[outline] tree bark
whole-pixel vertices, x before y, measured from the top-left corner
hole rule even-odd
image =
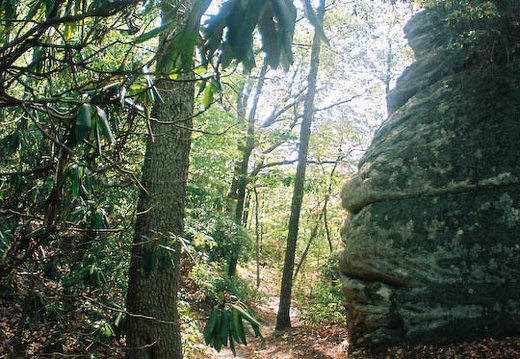
[[[319,58],[321,41],[316,31],[315,33],[311,53],[310,67],[308,77],[308,91],[304,103],[304,111],[303,118],[300,130],[300,142],[298,154],[298,161],[292,199],[287,241],[280,294],[280,303],[277,315],[276,324],[276,330],[278,331],[287,329],[291,327],[290,314],[292,291],[293,274],[295,263],[295,256],[297,241],[300,215],[304,192],[304,186],[311,126],[314,112],[314,101],[319,63]],[[320,22],[323,22],[325,7],[325,0],[321,0],[317,11],[317,15]]]
[[[295,280],[298,275],[298,274],[306,259],[312,243],[317,236],[318,232],[324,212],[323,213],[324,209],[323,209],[318,218],[318,220],[315,224],[311,231],[311,234],[308,241],[303,253],[297,266],[294,272],[293,276],[293,280]],[[326,205],[325,203],[324,208]]]
[[[182,352],[179,316],[177,306],[179,283],[180,242],[179,237],[183,236],[184,222],[184,211],[188,171],[194,97],[194,83],[191,75],[179,75],[179,82],[168,79],[169,65],[159,59],[166,54],[161,51],[174,36],[175,32],[159,37],[158,63],[165,63],[165,68],[158,68],[157,72],[164,75],[156,80],[156,87],[162,98],[155,101],[151,115],[150,127],[151,133],[147,143],[143,167],[142,182],[145,189],[140,196],[131,259],[128,290],[126,302],[128,314],[126,330],[127,336],[126,359],[182,359]],[[183,24],[182,14],[178,14],[180,24]]]
[[[256,271],[256,287],[259,288],[261,280],[260,277],[260,265],[261,235],[260,231],[259,212],[259,208],[260,210],[258,191],[256,187],[252,190],[254,191],[255,201],[255,249]]]
[[[249,163],[251,155],[255,147],[255,130],[256,112],[259,99],[265,80],[267,69],[267,62],[265,62],[261,70],[254,94],[252,106],[248,115],[247,130],[245,140],[243,146],[239,146],[242,150],[242,158],[239,164],[235,165],[235,176],[230,193],[236,197],[236,203],[234,217],[236,223],[245,227],[248,224],[244,220],[244,209],[246,201],[246,191],[249,180],[248,171],[249,173]],[[228,277],[233,277],[236,273],[239,252],[237,250],[231,257],[228,268]],[[246,104],[242,103],[243,107]]]

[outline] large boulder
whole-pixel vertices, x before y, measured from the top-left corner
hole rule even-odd
[[[389,98],[393,113],[376,134],[370,147],[359,164],[359,173],[342,189],[342,204],[350,212],[341,232],[346,246],[340,257],[340,272],[345,296],[350,336],[354,344],[376,347],[399,343],[438,343],[473,339],[478,337],[520,335],[520,61],[483,61],[464,63],[470,57],[460,53],[446,59],[445,42],[438,37],[408,26],[408,35],[417,56],[417,63],[408,69]],[[412,21],[412,27],[430,26],[431,18],[423,13]],[[447,38],[441,28],[437,33]]]

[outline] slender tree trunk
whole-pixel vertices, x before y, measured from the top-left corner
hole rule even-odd
[[[255,128],[256,112],[259,99],[264,83],[267,70],[267,62],[265,62],[261,70],[253,99],[252,106],[248,115],[247,131],[242,153],[242,158],[239,165],[235,167],[238,171],[235,175],[235,181],[232,187],[232,192],[236,193],[236,204],[234,216],[234,219],[237,224],[245,226],[247,224],[244,220],[244,211],[246,199],[246,192],[248,181],[249,164],[250,158],[255,146]],[[228,276],[233,277],[236,273],[239,253],[232,253],[228,268]]]
[[[323,209],[323,217],[325,232],[327,240],[329,247],[329,253],[332,254],[334,250],[330,234],[329,225],[328,223],[327,208],[330,197],[330,191],[327,195]]]
[[[226,210],[232,215],[234,219],[236,218],[239,182],[242,161],[238,160],[234,164],[234,171],[229,193],[227,194],[228,201]],[[236,101],[237,107],[236,114],[238,123],[239,122],[245,121],[246,117],[247,104],[251,91],[250,84],[247,77],[240,85],[237,91],[237,96]],[[238,150],[242,152],[245,148],[245,144],[238,142]]]
[[[318,221],[317,221],[312,229],[311,234],[308,241],[303,253],[297,266],[294,272],[293,279],[294,280],[296,279],[301,268],[306,259],[312,243],[317,236],[319,227],[320,227],[321,222],[323,215],[323,211],[319,216]]]
[[[308,90],[304,104],[304,112],[300,132],[300,142],[298,156],[298,161],[292,199],[287,241],[280,294],[280,303],[276,321],[276,331],[291,328],[290,313],[292,290],[293,274],[295,262],[295,257],[301,208],[303,199],[306,168],[309,143],[313,113],[314,101],[319,63],[320,45],[320,40],[319,35],[315,32],[311,53],[310,67],[308,77]],[[324,15],[324,0],[321,0],[317,11],[318,18],[322,23]]]
[[[182,358],[179,319],[177,308],[177,295],[179,283],[179,262],[180,244],[175,236],[182,236],[190,138],[191,121],[183,121],[182,126],[152,124],[151,128],[155,138],[154,142],[148,141],[143,168],[143,178],[142,182],[148,193],[141,194],[138,206],[138,215],[134,234],[127,301],[127,309],[129,313],[127,332],[127,359],[142,358]],[[152,113],[153,118],[168,120],[174,118],[185,119],[190,117],[193,101],[193,85],[189,83],[162,82],[157,86],[165,102],[156,104]]]
[[[238,191],[237,206],[235,212],[235,218],[238,223],[242,223],[246,194],[246,189],[248,181],[249,160],[255,146],[255,129],[256,113],[259,100],[263,87],[267,70],[267,62],[265,62],[261,70],[255,91],[250,111],[248,115],[248,123],[245,141],[245,146],[238,176]]]
[[[177,307],[178,301],[180,249],[179,237],[183,235],[184,208],[188,170],[194,97],[194,83],[191,79],[191,75],[181,75],[178,81],[171,81],[168,76],[163,76],[156,81],[156,87],[163,100],[157,99],[153,107],[150,128],[152,133],[148,139],[143,167],[142,183],[146,191],[141,193],[139,200],[130,267],[128,292],[126,302],[128,312],[127,327],[127,359],[182,359],[182,353],[179,316]],[[174,32],[160,37],[158,59],[167,55],[161,52],[176,34]],[[165,64],[165,68],[156,68],[157,72],[165,74],[169,73],[169,61],[157,61]],[[180,25],[185,21],[183,13],[177,12]],[[162,124],[152,119],[170,123]],[[168,14],[163,8],[163,17]]]
[[[255,203],[255,240],[256,238],[255,244],[255,248],[256,270],[256,287],[259,288],[261,279],[260,278],[260,257],[261,235],[260,231],[259,212],[259,200],[258,191],[255,185],[254,189]]]
[[[329,251],[331,255],[334,250],[331,238],[330,233],[328,222],[327,210],[332,190],[332,183],[336,169],[340,162],[344,157],[343,155],[339,155],[336,160],[329,176],[329,180],[328,193],[326,194],[325,201],[322,211],[323,211],[323,217],[324,225],[326,236],[329,246]]]

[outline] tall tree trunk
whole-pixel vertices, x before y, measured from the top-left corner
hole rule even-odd
[[[258,191],[256,185],[253,190],[254,190],[255,202],[255,249],[256,271],[256,287],[259,288],[260,286],[260,260],[261,238],[260,228],[259,215],[259,208],[260,210]]]
[[[248,115],[247,130],[244,145],[238,147],[242,148],[242,158],[239,164],[235,168],[238,172],[235,173],[235,178],[232,187],[231,193],[235,192],[236,200],[236,204],[234,216],[235,222],[240,225],[247,226],[244,220],[244,210],[246,198],[246,192],[248,181],[249,164],[250,158],[255,146],[255,128],[256,112],[259,99],[264,83],[267,70],[267,62],[265,61],[260,73],[256,87],[251,108]],[[230,278],[235,275],[238,262],[238,251],[232,254],[228,268],[228,275]]]
[[[237,202],[237,206],[235,210],[235,219],[238,224],[242,223],[246,195],[246,191],[248,180],[249,161],[255,146],[255,129],[256,113],[259,100],[263,87],[267,70],[267,62],[264,63],[259,76],[254,95],[251,108],[248,115],[247,131],[245,139],[245,145],[241,162],[240,163],[238,177],[238,186],[237,190],[238,194]]]
[[[304,186],[308,151],[313,113],[314,101],[319,63],[319,57],[321,44],[319,35],[315,31],[311,53],[310,67],[308,77],[308,91],[305,98],[303,119],[300,130],[300,140],[298,156],[298,161],[292,199],[287,241],[280,294],[280,302],[276,322],[276,331],[291,328],[290,313],[292,290],[293,274],[295,262],[295,254],[297,242],[300,215],[304,192]],[[325,0],[320,0],[319,6],[317,10],[317,15],[320,22],[323,22],[325,7]]]
[[[329,201],[332,194],[332,183],[336,169],[345,156],[340,154],[337,158],[331,171],[329,176],[329,180],[328,191],[325,197],[325,202],[322,210],[325,232],[328,244],[329,244],[329,253],[332,254],[334,250],[330,233],[328,221],[327,210]],[[349,154],[352,152],[350,150]]]
[[[159,38],[158,63],[164,64],[164,68],[156,68],[157,72],[163,74],[156,82],[156,87],[162,97],[162,101],[157,98],[153,108],[150,126],[151,132],[147,144],[143,168],[142,183],[146,191],[140,194],[131,259],[128,290],[126,302],[128,313],[127,328],[127,359],[182,359],[182,352],[179,316],[177,306],[178,302],[180,249],[179,237],[183,235],[184,222],[184,210],[188,170],[194,97],[194,83],[191,75],[181,75],[178,82],[170,80],[168,75],[170,67],[169,61],[161,61],[161,57],[168,56],[161,51],[168,48],[167,44],[176,35],[174,31]],[[169,13],[163,9],[163,17],[176,15],[180,24],[184,23],[187,12]]]
[[[324,207],[318,218],[318,220],[315,224],[311,231],[311,234],[308,241],[303,253],[297,266],[294,272],[293,276],[293,280],[297,279],[298,274],[306,259],[311,246],[315,238],[317,237],[319,228],[321,223],[326,205],[326,201]]]

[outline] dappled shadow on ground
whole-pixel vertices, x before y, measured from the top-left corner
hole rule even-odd
[[[255,308],[255,313],[263,325],[262,331],[265,339],[253,338],[252,333],[248,334],[248,346],[237,345],[237,359],[373,359],[520,359],[520,338],[490,339],[440,346],[433,345],[405,346],[397,346],[375,353],[365,349],[356,348],[349,345],[345,324],[320,323],[312,325],[300,322],[294,317],[295,328],[280,332],[274,332],[274,326],[277,308],[277,297],[271,297],[266,303]],[[116,341],[102,345],[97,344],[87,337],[79,336],[82,332],[79,327],[85,325],[84,319],[70,317],[68,333],[77,333],[77,338],[68,334],[66,342],[62,343],[60,348],[51,346],[52,323],[43,323],[41,329],[33,328],[34,340],[26,352],[49,346],[48,350],[39,350],[40,353],[47,351],[49,355],[40,354],[32,357],[47,358],[67,357],[74,358],[96,357],[101,358],[123,358],[124,342]],[[15,334],[22,308],[18,305],[12,306],[4,299],[0,299],[0,358],[10,357],[12,339]],[[219,354],[213,349],[201,344],[199,353],[185,358],[204,359],[233,359],[233,355],[229,349],[223,349]],[[59,353],[75,353],[79,347],[84,349],[82,355],[64,354]]]
[[[420,358],[435,359],[511,359],[520,358],[520,338],[505,338],[500,340],[490,339],[483,339],[470,342],[465,342],[439,346],[440,345],[420,345],[413,347],[392,347],[383,352],[377,353],[371,353],[366,350],[350,350],[348,356],[342,358],[355,359],[416,359]]]
[[[264,335],[265,340],[256,339],[251,339],[247,346],[243,346],[237,347],[237,359],[283,359],[304,358],[315,359],[346,358],[348,351],[348,343],[345,338],[343,329],[338,326],[330,325],[324,325],[322,326],[300,326],[281,332],[273,332],[266,328],[271,332]],[[229,359],[234,357],[229,350],[223,350],[219,353],[212,349],[207,349],[205,355],[199,358],[210,358]]]
[[[310,359],[520,359],[520,338],[507,338],[499,340],[491,339],[485,339],[469,342],[444,345],[394,346],[379,352],[372,352],[367,349],[359,348],[349,345],[346,323],[330,323],[324,322],[317,324],[302,323],[298,318],[297,312],[292,312],[291,317],[294,328],[281,332],[275,332],[274,327],[278,305],[277,289],[267,282],[262,284],[260,290],[267,295],[267,301],[255,308],[255,314],[263,326],[262,330],[265,340],[261,340],[250,335],[250,339],[247,346],[237,345],[237,359],[297,359],[301,358]],[[224,348],[219,354],[213,349],[203,346],[203,353],[194,358],[199,359],[230,359],[234,358],[230,350]]]
[[[520,338],[507,338],[499,340],[491,339],[484,339],[471,342],[466,342],[440,346],[436,345],[427,345],[392,347],[380,352],[375,352],[365,349],[350,347],[346,338],[344,329],[336,325],[318,325],[311,328],[305,326],[297,327],[281,333],[274,333],[266,338],[265,342],[253,341],[246,347],[237,348],[237,359],[295,359],[299,358],[318,359],[428,359],[511,359],[520,358]],[[210,348],[211,353],[207,353],[203,358],[233,359],[231,352],[227,350],[217,353]]]
[[[299,323],[294,328],[281,332],[275,332],[273,327],[276,317],[275,298],[270,298],[269,305],[256,307],[257,318],[262,322],[265,340],[253,338],[249,341],[247,346],[237,346],[237,359],[296,359],[300,358],[313,359],[452,359],[511,359],[520,358],[520,338],[507,338],[499,340],[491,339],[484,339],[475,341],[444,345],[397,346],[378,352],[372,352],[367,349],[350,346],[347,337],[346,325],[342,324],[323,323],[310,325]],[[224,349],[219,353],[210,348],[205,348],[204,353],[195,358],[214,359],[229,359],[234,358],[230,350]]]

